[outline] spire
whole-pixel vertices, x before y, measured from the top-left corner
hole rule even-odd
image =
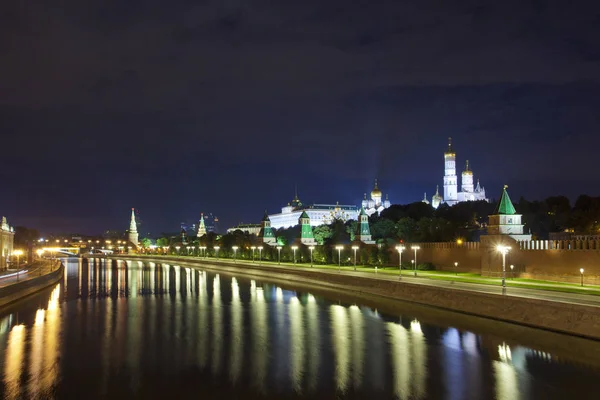
[[[364,200],[367,200],[367,195],[368,194],[364,193]]]
[[[203,213],[201,213],[201,217],[199,223],[199,225],[197,235],[198,239],[199,238],[207,234],[207,233],[204,220]]]
[[[481,192],[482,188],[481,190],[479,179],[477,179],[477,184],[475,190],[475,192]]]
[[[436,185],[436,191],[435,196],[439,196],[439,185]]]
[[[133,207],[132,209],[131,218],[129,231],[132,233],[137,233],[137,226],[135,218],[135,211]]]
[[[267,210],[265,209],[264,215],[262,221],[266,222],[271,220],[269,219]]]
[[[512,215],[516,214],[516,211],[514,207],[506,190],[508,186],[504,185],[502,196],[498,205],[495,212],[496,215],[501,214],[508,215]]]
[[[469,171],[469,160],[466,160],[466,162],[465,171]]]
[[[294,201],[299,201],[298,197],[297,184],[295,184],[295,190]]]
[[[448,139],[448,148],[446,152],[446,154],[453,154],[454,152],[453,148],[452,147],[452,139],[450,136]]]

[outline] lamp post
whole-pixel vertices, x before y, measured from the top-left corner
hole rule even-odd
[[[207,254],[206,252],[207,248],[206,246],[201,246],[200,248],[205,258],[206,258]]]
[[[259,254],[259,265],[261,264],[262,260],[262,254],[263,246],[258,246]]]
[[[296,251],[298,248],[298,246],[292,246],[293,254],[293,259],[295,265],[296,263]]]
[[[280,256],[282,247],[281,245],[277,245],[278,255],[278,265],[280,265]]]
[[[341,245],[337,245],[336,248],[338,251],[338,272],[341,272],[341,251],[343,248],[343,246]]]
[[[168,246],[163,246],[162,248],[165,255],[167,255],[168,251]]]
[[[253,246],[251,247],[252,251],[252,262],[254,262],[255,254],[256,246]]]
[[[309,246],[311,262],[311,269],[313,266],[313,252],[315,248],[314,246]]]
[[[398,252],[399,256],[399,280],[403,279],[402,278],[401,265],[402,256],[402,253],[405,249],[405,247],[399,245],[395,247]]]
[[[238,248],[238,246],[232,246],[232,248],[234,252],[234,263],[236,263],[236,256]]]
[[[514,265],[511,264],[510,266],[511,272],[511,277],[514,281]]]
[[[411,249],[414,250],[414,275],[416,278],[417,274],[417,250],[421,249],[420,248],[419,246],[411,246]]]
[[[17,270],[19,267],[20,262],[19,264],[20,257],[23,253],[23,251],[21,250],[15,250],[12,254],[17,256]]]
[[[359,248],[359,246],[355,245],[351,247],[354,251],[354,271],[356,271],[357,252],[357,251]]]
[[[216,255],[217,260],[218,258],[218,254],[220,247],[218,246],[214,246],[215,253]]]
[[[506,259],[506,253],[507,255],[511,247],[503,245],[499,245],[498,244],[497,249],[502,255],[502,291],[504,295],[506,292],[506,267],[505,263]]]
[[[583,277],[584,269],[582,268],[580,268],[581,280],[581,287],[583,287],[583,283],[584,275]]]
[[[455,275],[458,275],[457,269],[458,265],[458,262],[454,262],[455,270]]]
[[[187,248],[188,253],[187,253],[189,257],[190,253],[191,246],[187,246],[186,248]]]
[[[181,247],[179,246],[175,246],[175,248],[177,252],[178,256],[179,255],[179,251]]]

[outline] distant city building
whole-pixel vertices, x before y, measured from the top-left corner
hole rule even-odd
[[[260,233],[262,226],[261,224],[243,224],[243,223],[234,227],[227,229],[227,233],[231,233],[237,231],[235,230],[239,230],[245,233],[256,235],[258,236]]]
[[[498,235],[506,235],[518,241],[531,240],[532,236],[531,234],[524,234],[524,226],[521,222],[522,214],[517,214],[507,192],[507,186],[504,185],[502,196],[495,210],[494,214],[489,216],[489,221],[487,229],[487,233],[489,236]]]
[[[458,178],[456,174],[456,154],[452,148],[451,139],[449,137],[448,150],[444,153],[445,169],[445,173],[443,181],[444,185],[444,196],[438,204],[438,199],[432,198],[431,204],[435,209],[439,204],[444,203],[450,206],[454,205],[460,202],[469,201],[480,201],[478,200],[490,201],[486,197],[484,188],[480,186],[479,179],[474,187],[473,173],[470,169],[468,160],[467,159],[465,169],[462,173],[461,191],[458,191]],[[436,195],[439,196],[438,190],[436,188]]]
[[[383,210],[390,207],[390,202],[387,195],[385,201],[382,202],[382,192],[378,187],[378,183],[376,178],[374,187],[370,194],[370,200],[367,199],[367,193],[364,194],[364,198],[362,202],[362,207],[365,211],[368,216],[370,216],[376,213],[379,215]],[[351,219],[356,219],[355,217]]]
[[[197,235],[198,239],[199,238],[207,234],[207,230],[205,224],[204,218],[204,214],[202,212],[201,214]]]
[[[1,222],[0,231],[0,247],[1,251],[0,266],[0,270],[4,270],[8,267],[9,259],[13,252],[14,236],[14,228],[8,225],[7,220],[3,215]]]
[[[273,214],[268,215],[273,229],[287,228],[298,225],[300,218],[303,213],[307,213],[311,226],[317,226],[325,224],[330,224],[337,219],[344,221],[351,220],[356,220],[358,216],[358,210],[356,206],[335,204],[320,204],[304,205],[299,199],[296,192],[294,199],[281,209],[281,213]]]
[[[139,243],[138,238],[139,238],[135,216],[135,211],[133,207],[132,210],[130,224],[128,235],[128,241],[133,244],[133,245],[138,246]]]

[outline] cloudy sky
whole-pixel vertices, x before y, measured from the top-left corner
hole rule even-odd
[[[539,199],[562,193],[574,200],[578,194],[599,195],[600,177],[596,163],[600,137],[600,7],[593,2],[512,0],[502,1],[305,0],[255,1],[226,0],[208,1],[43,1],[7,2],[0,11],[0,112],[1,184],[0,211],[12,224],[36,227],[43,231],[98,233],[108,229],[127,229],[130,207],[138,208],[147,232],[176,231],[180,222],[197,220],[201,211],[219,215],[223,229],[239,222],[258,222],[265,208],[274,213],[293,197],[295,184],[304,202],[358,204],[364,192],[370,191],[375,178],[393,203],[408,203],[432,195],[443,176],[443,152],[451,135],[461,170],[466,158],[491,197],[497,198],[505,182],[513,198]]]

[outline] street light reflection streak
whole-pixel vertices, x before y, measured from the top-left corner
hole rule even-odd
[[[292,384],[297,394],[302,394],[302,382],[304,374],[305,342],[303,307],[297,297],[291,297],[289,305],[290,333],[291,353],[290,361],[291,363],[291,368],[290,368]]]
[[[231,342],[230,369],[230,378],[232,383],[235,384],[240,376],[243,358],[243,343],[244,339],[243,324],[243,307],[240,298],[240,292],[239,285],[235,277],[231,279],[232,296],[231,307],[231,320],[232,318],[231,328],[232,332],[231,337]]]
[[[359,389],[362,385],[363,378],[364,354],[365,347],[364,332],[364,318],[359,306],[354,305],[349,308],[350,321],[352,336],[351,335],[352,349],[353,384],[355,389]]]
[[[13,326],[9,334],[4,365],[4,376],[5,398],[19,398],[21,385],[20,381],[23,365],[24,351],[25,345],[26,329],[23,324]]]
[[[348,317],[346,308],[338,305],[332,305],[330,308],[330,314],[332,330],[332,337],[331,339],[334,346],[335,358],[336,383],[338,391],[345,394],[348,383],[349,377],[350,351],[349,347],[350,345],[349,334]]]
[[[412,344],[411,348],[412,352],[413,368],[412,366],[413,374],[414,395],[416,399],[425,398],[426,394],[427,355],[427,347],[420,323],[416,319],[411,322],[411,329],[410,329]]]
[[[32,330],[31,337],[30,366],[29,372],[30,378],[28,388],[30,398],[38,397],[41,392],[41,383],[43,363],[44,356],[43,352],[44,348],[44,333],[45,311],[44,309],[38,309],[36,312],[35,321]]]
[[[400,324],[388,322],[386,326],[388,332],[392,365],[394,376],[394,393],[397,398],[402,399],[406,399],[411,397],[410,375],[410,370],[411,354],[409,353],[410,345],[407,330]]]
[[[223,343],[222,340],[223,332],[223,326],[222,328],[223,321],[221,299],[220,277],[217,273],[213,279],[213,298],[211,307],[213,316],[213,325],[212,356],[211,361],[213,374],[218,375],[221,369],[222,360],[221,359]]]
[[[250,306],[252,330],[252,360],[253,380],[262,394],[266,393],[265,381],[267,370],[267,357],[270,351],[269,346],[269,341],[267,305],[264,296],[264,292],[261,287],[257,287],[255,281],[251,281],[251,301],[252,305]]]
[[[306,310],[307,320],[308,341],[310,350],[308,354],[308,369],[307,373],[308,379],[308,388],[310,392],[315,391],[317,386],[321,351],[320,346],[320,341],[321,341],[319,329],[319,310],[315,299],[313,295],[309,293],[307,300]]]
[[[209,327],[208,316],[210,308],[207,302],[208,295],[207,290],[207,278],[205,270],[204,271],[199,272],[199,292],[198,299],[200,306],[198,312],[200,313],[199,324],[199,345],[198,347],[200,366],[202,370],[206,367],[208,359],[208,331]]]

